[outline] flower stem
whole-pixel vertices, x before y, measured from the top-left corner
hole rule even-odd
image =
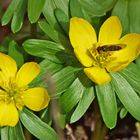
[[[94,110],[94,114],[95,120],[94,118],[95,127],[94,131],[93,131],[91,136],[91,140],[104,140],[106,135],[108,131],[108,129],[105,125],[102,119],[100,112],[99,107],[96,101],[95,101],[93,105]]]

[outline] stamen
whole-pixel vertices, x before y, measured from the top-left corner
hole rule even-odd
[[[100,66],[101,68],[105,68],[107,64],[108,64],[110,60],[111,52],[109,51],[110,52],[107,51],[103,53],[99,53],[99,50],[97,48],[99,47],[94,47],[96,46],[92,47],[93,48],[89,49],[89,51],[92,56],[94,62],[93,65],[96,66]]]
[[[0,94],[0,101],[2,101],[6,103],[14,102],[16,107],[20,110],[23,108],[24,104],[22,98],[23,100],[22,92],[26,89],[28,88],[26,87],[19,88],[16,84],[14,80],[14,78],[10,78],[8,82],[7,81],[3,81],[2,86],[1,85],[0,90],[2,90],[6,93],[4,94]]]

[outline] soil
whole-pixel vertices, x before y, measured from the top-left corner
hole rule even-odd
[[[94,126],[95,122],[94,121],[94,114],[92,112],[88,111],[79,121],[73,124],[69,125],[67,125],[66,133],[66,140],[91,140],[91,134],[94,133]],[[118,119],[118,122],[115,128],[111,130],[110,129],[104,139],[107,140],[139,140],[135,124],[136,122],[137,121],[128,114],[124,119]]]

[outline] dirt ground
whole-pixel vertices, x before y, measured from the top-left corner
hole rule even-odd
[[[69,125],[67,125],[66,134],[66,136],[67,140],[91,140],[91,134],[94,133],[94,114],[91,113],[93,112],[87,111],[87,113],[77,122],[73,124]],[[108,131],[107,136],[106,134],[105,140],[139,140],[135,124],[136,124],[136,120],[133,118],[128,114],[124,119],[118,119],[118,121],[117,126],[113,129]]]

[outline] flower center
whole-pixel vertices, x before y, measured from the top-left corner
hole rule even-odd
[[[6,94],[0,94],[0,101],[3,101],[7,103],[14,102],[16,107],[20,110],[21,110],[24,105],[22,100],[23,96],[22,98],[22,93],[25,89],[26,88],[22,89],[24,88],[19,88],[16,84],[13,78],[9,80],[9,82],[7,82],[7,81],[2,83],[1,86],[1,90]]]
[[[105,53],[101,52],[101,53],[95,48],[97,47],[92,47],[89,51],[93,59],[93,64],[94,66],[98,66],[102,68],[105,68],[107,64],[110,60],[110,54],[111,56],[110,52],[103,52]]]
[[[107,45],[99,46],[99,44],[94,44],[92,48],[90,49],[89,50],[90,53],[92,57],[94,62],[93,63],[94,66],[98,66],[102,68],[105,68],[110,61],[112,60],[111,56],[114,51],[118,51],[125,47],[126,45],[121,44],[117,45]]]

